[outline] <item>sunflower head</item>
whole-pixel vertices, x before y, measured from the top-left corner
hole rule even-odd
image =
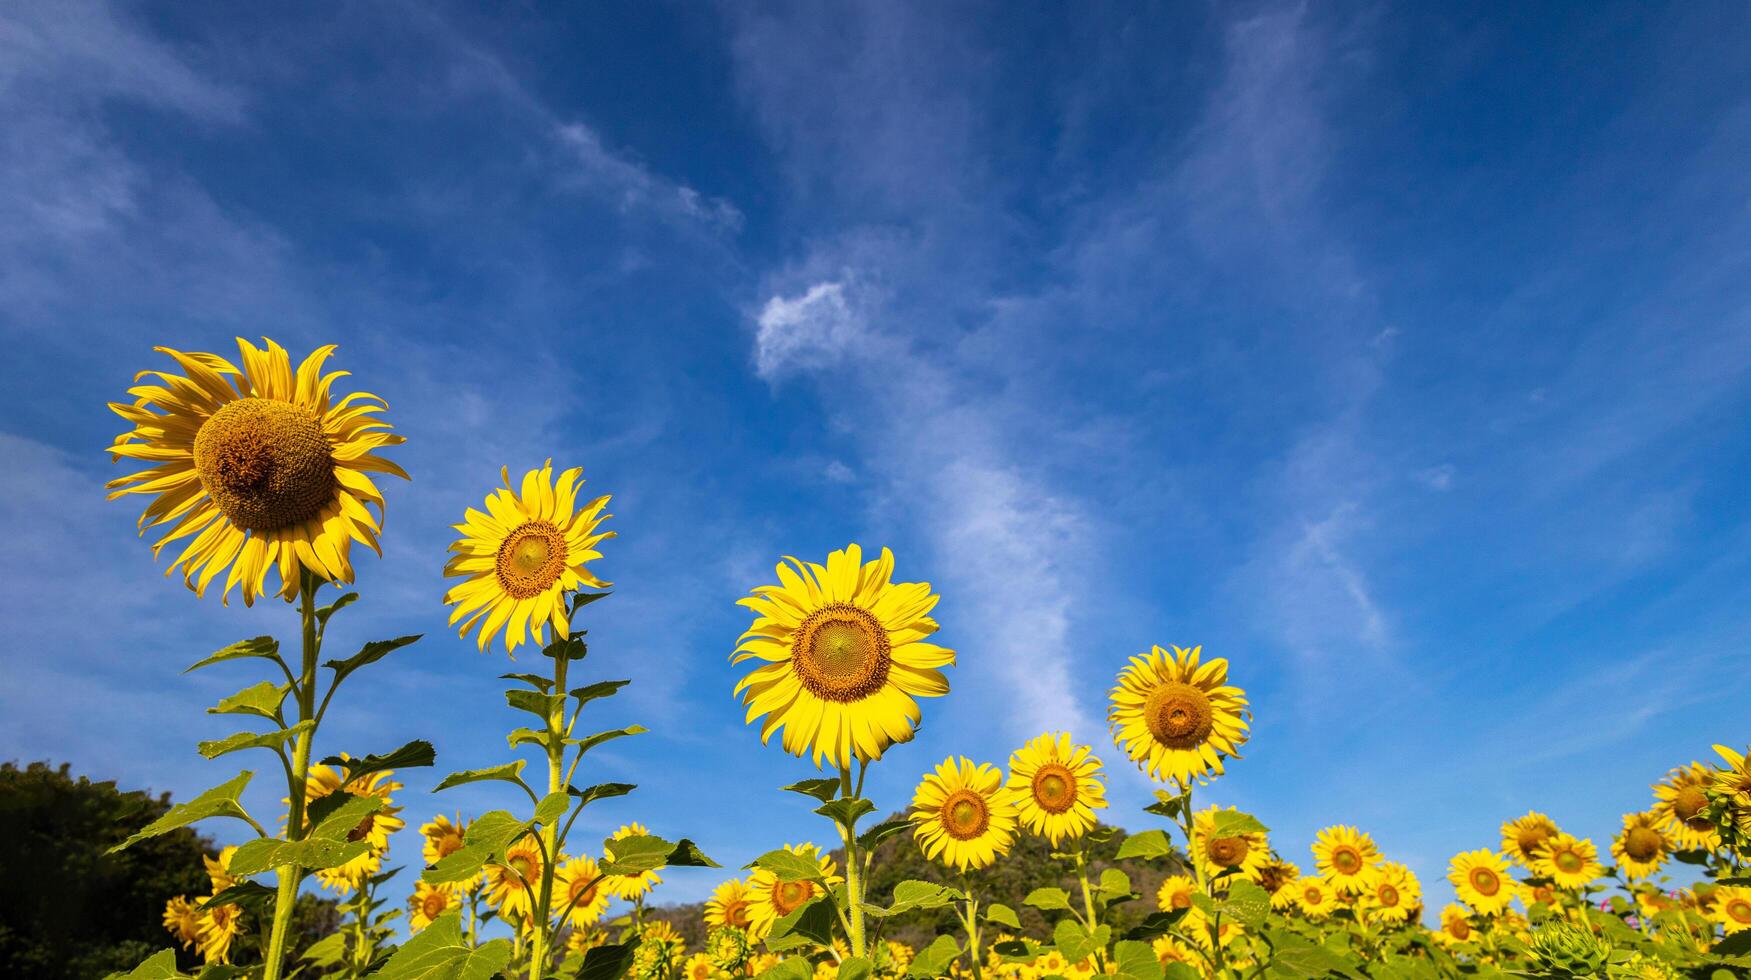
[[[384,501],[369,473],[407,477],[400,467],[373,451],[403,443],[377,415],[388,407],[376,396],[357,392],[335,401],[330,389],[347,371],[322,372],[334,346],[318,347],[294,371],[287,351],[269,339],[262,350],[239,337],[240,366],[218,355],[155,348],[175,361],[182,372],[146,371],[136,374],[131,402],[109,404],[133,428],[117,436],[109,450],[113,460],[128,458],[154,465],[108,482],[110,499],[137,493],[152,498],[139,520],[140,530],[163,529],[153,554],[175,541],[188,540],[165,574],[181,569],[187,586],[199,595],[228,568],[221,601],[239,586],[246,604],[269,591],[294,598],[306,572],[321,581],[352,582],[350,547],[354,540],[377,552]],[[268,589],[268,573],[277,574],[278,588]]]
[[[1662,821],[1654,812],[1624,814],[1622,828],[1612,842],[1611,851],[1626,879],[1636,881],[1647,878],[1658,870],[1673,849],[1673,842],[1661,825]]]
[[[1337,891],[1347,894],[1358,894],[1366,890],[1378,876],[1381,856],[1377,846],[1369,835],[1353,827],[1338,825],[1320,831],[1311,847],[1318,870]]]
[[[1535,811],[1529,811],[1526,815],[1503,823],[1501,827],[1502,852],[1513,860],[1529,868],[1537,850],[1547,838],[1559,832],[1559,828],[1549,816]]]
[[[229,946],[242,929],[242,909],[237,905],[229,903],[217,904],[207,901],[200,904],[197,930],[199,950],[206,963],[229,963]]]
[[[598,922],[609,905],[609,897],[604,887],[599,867],[594,860],[586,856],[563,861],[555,871],[555,907],[570,910],[566,912],[567,919],[575,930],[587,928]]]
[[[417,933],[446,912],[459,907],[459,898],[455,892],[442,886],[431,885],[423,881],[417,881],[408,902],[410,932]]]
[[[604,879],[603,886],[608,895],[628,900],[634,900],[642,897],[663,880],[655,871],[645,871],[636,874],[620,875],[609,875]],[[619,827],[612,836],[610,840],[622,840],[632,837],[650,836],[645,825],[635,822]]]
[[[1056,845],[1062,840],[1080,838],[1098,823],[1094,810],[1107,807],[1100,760],[1093,755],[1091,746],[1073,745],[1068,733],[1041,734],[1011,755],[1007,788],[1017,796],[1020,821],[1028,830]]]
[[[1469,942],[1473,937],[1474,929],[1466,910],[1459,905],[1449,904],[1442,909],[1440,920],[1440,928],[1436,935],[1437,940],[1445,939],[1448,943],[1460,943]]]
[[[1452,860],[1448,877],[1460,899],[1477,914],[1487,916],[1499,914],[1508,908],[1516,890],[1508,873],[1508,864],[1499,854],[1484,849],[1457,854]]]
[[[1559,833],[1547,839],[1540,847],[1534,858],[1533,869],[1536,874],[1550,880],[1559,887],[1573,889],[1589,884],[1603,874],[1603,867],[1597,860],[1597,850],[1592,841],[1575,837],[1566,833]]]
[[[890,744],[911,740],[921,716],[916,698],[942,696],[949,688],[940,668],[954,663],[954,651],[923,641],[938,629],[929,615],[939,598],[927,583],[892,583],[893,555],[885,548],[877,560],[865,562],[856,544],[830,554],[824,566],[788,558],[775,569],[779,584],[760,586],[738,603],[755,612],[756,620],[740,638],[731,662],[761,661],[734,688],[743,699],[749,724],[760,718],[762,743],[781,731],[784,750],[845,769],[853,758],[866,762],[879,758]]]
[[[1380,873],[1366,891],[1361,894],[1358,904],[1369,922],[1398,924],[1410,921],[1415,913],[1420,911],[1421,897],[1420,884],[1415,875],[1404,865],[1396,862],[1386,862],[1381,865]]]
[[[164,926],[184,949],[192,948],[199,940],[199,925],[200,915],[199,908],[186,896],[176,896],[167,901],[162,920]]]
[[[1729,935],[1751,929],[1751,887],[1722,885],[1714,889],[1712,902],[1709,907],[1709,914]]]
[[[1712,771],[1698,761],[1670,770],[1665,780],[1652,786],[1657,800],[1652,808],[1682,849],[1712,850],[1721,844],[1716,826],[1707,813],[1709,802],[1707,791],[1713,779]]]
[[[380,809],[365,816],[348,834],[348,841],[366,841],[370,845],[368,850],[342,865],[316,870],[314,875],[323,887],[346,893],[358,888],[364,879],[380,870],[383,857],[388,848],[390,836],[405,826],[405,821],[398,816],[402,808],[393,805],[392,793],[401,789],[403,785],[393,780],[393,771],[386,770],[368,774],[343,782],[342,772],[323,764],[311,766],[306,784],[306,809],[319,800],[338,792],[359,796],[376,796],[384,802]],[[343,752],[339,758],[350,761],[350,756]]]
[[[1017,822],[1017,794],[1004,786],[1003,773],[995,767],[962,757],[947,759],[921,781],[915,792],[910,819],[915,826],[914,835],[926,857],[961,871],[986,867],[1012,848]]]
[[[1238,813],[1233,807],[1224,809],[1212,806],[1194,815],[1191,837],[1191,857],[1202,870],[1212,889],[1225,889],[1236,876],[1257,882],[1262,878],[1265,865],[1272,859],[1267,836],[1262,832],[1225,829],[1224,816]]]
[[[750,896],[748,886],[741,879],[730,879],[717,886],[705,908],[705,917],[707,924],[716,927],[727,926],[746,931],[751,925],[749,908]]]
[[[750,875],[748,889],[749,938],[755,942],[764,939],[778,920],[802,908],[823,895],[822,884],[811,880],[783,881],[769,869],[757,867]],[[828,889],[843,880],[836,872],[833,860],[812,844],[786,845],[783,849],[816,862],[821,872],[821,880]]]
[[[1327,881],[1317,877],[1302,877],[1292,887],[1295,903],[1302,913],[1311,919],[1320,920],[1331,914],[1338,907],[1338,893]]]
[[[1715,745],[1715,749],[1722,759],[1722,766],[1714,773],[1707,791],[1711,804],[1706,813],[1727,839],[1727,843],[1743,856],[1751,856],[1751,761],[1746,754],[1724,745]]]
[[[491,863],[485,866],[485,897],[488,904],[499,912],[501,917],[527,920],[534,907],[534,898],[542,879],[544,862],[540,842],[532,835],[527,835],[506,849],[503,863]]]
[[[1116,744],[1155,779],[1189,783],[1191,779],[1223,773],[1223,758],[1237,756],[1238,748],[1246,739],[1250,715],[1243,690],[1228,685],[1226,659],[1201,660],[1201,647],[1186,648],[1174,647],[1171,654],[1156,645],[1149,653],[1131,658],[1111,693],[1108,717]]]

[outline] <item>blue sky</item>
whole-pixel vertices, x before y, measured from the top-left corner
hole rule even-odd
[[[437,743],[439,768],[405,774],[407,817],[512,804],[490,788],[426,794],[442,772],[500,762],[512,717],[495,676],[512,667],[446,631],[440,571],[452,523],[510,468],[580,465],[617,514],[603,569],[618,594],[590,610],[591,675],[635,680],[600,720],[653,730],[592,756],[595,780],[637,781],[639,793],[589,811],[596,837],[631,819],[699,842],[726,866],[828,829],[778,786],[813,772],[743,727],[727,656],[749,617],[733,603],[786,553],[817,559],[850,541],[895,549],[899,577],[937,585],[942,642],[961,652],[950,697],[927,705],[923,732],[874,768],[869,790],[884,810],[902,807],[919,775],[951,752],[997,762],[1039,730],[1069,727],[1110,761],[1114,823],[1141,829],[1149,788],[1112,750],[1101,721],[1114,673],[1149,643],[1203,644],[1253,697],[1254,737],[1209,797],[1256,811],[1295,861],[1322,825],[1356,822],[1419,874],[1438,909],[1450,854],[1495,843],[1498,823],[1535,806],[1602,843],[1666,769],[1748,736],[1751,531],[1751,12],[1734,4],[1428,5],[631,4],[568,12],[534,5],[351,4],[244,13],[226,5],[12,4],[0,17],[0,381],[9,407],[0,423],[1,615],[0,758],[69,760],[78,771],[187,796],[231,774],[191,748],[233,727],[201,710],[252,679],[246,668],[184,677],[179,669],[234,638],[296,630],[289,608],[198,601],[162,573],[133,531],[138,507],[103,501],[115,400],[158,345],[224,352],[265,333],[299,352],[333,341],[354,382],[391,402],[412,484],[391,486],[384,559],[358,563],[363,601],[337,621],[330,652],[398,633],[426,633],[339,697],[320,751],[382,751],[418,736]],[[665,899],[699,899],[718,876],[677,873]]]

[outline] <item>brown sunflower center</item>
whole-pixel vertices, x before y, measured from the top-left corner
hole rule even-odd
[[[1454,919],[1449,922],[1447,926],[1448,933],[1454,938],[1462,941],[1467,939],[1471,933],[1471,929],[1468,923],[1462,919]]]
[[[445,911],[448,905],[446,896],[442,892],[435,891],[426,893],[422,900],[422,913],[426,919],[435,919]]]
[[[448,834],[436,839],[436,850],[440,859],[448,856],[461,848],[464,842],[460,835]]]
[[[1170,908],[1174,910],[1183,909],[1189,909],[1193,905],[1191,892],[1183,889],[1174,892],[1170,897]]]
[[[812,898],[814,889],[810,882],[800,881],[778,882],[772,892],[772,902],[781,917],[799,909]]]
[[[887,632],[869,611],[848,603],[831,603],[812,612],[795,631],[792,641],[792,663],[798,679],[807,690],[823,699],[843,703],[860,701],[880,691],[887,681],[891,665],[891,649]]]
[[[1324,899],[1324,893],[1320,888],[1315,885],[1310,885],[1305,888],[1303,898],[1306,903],[1314,905],[1318,905],[1322,903]]]
[[[725,922],[730,925],[745,929],[751,922],[746,901],[742,899],[732,899],[724,904],[723,915]]]
[[[509,865],[514,874],[510,876],[512,884],[518,887],[522,887],[527,883],[533,882],[538,876],[533,861],[525,855],[513,856],[509,861]]]
[[[366,839],[372,831],[375,823],[376,814],[368,814],[348,833],[347,838],[351,843]]]
[[[1535,903],[1552,904],[1555,897],[1555,893],[1554,888],[1548,885],[1536,885],[1532,890],[1532,895]]]
[[[584,908],[594,903],[599,883],[585,878],[578,878],[571,881],[568,887],[568,897],[578,908]]]
[[[335,497],[334,460],[319,417],[309,409],[276,399],[245,398],[227,403],[205,421],[195,436],[193,452],[195,467],[202,486],[231,523],[251,531],[270,532],[296,525],[317,516]]]
[[[1399,894],[1395,887],[1390,884],[1383,884],[1376,890],[1376,898],[1383,907],[1396,907],[1399,901]]]
[[[526,521],[511,532],[500,545],[496,558],[496,577],[506,593],[515,599],[525,599],[541,594],[559,580],[565,570],[568,550],[564,535],[558,527],[549,521],[537,519]]]
[[[1557,852],[1551,857],[1556,868],[1565,873],[1573,874],[1581,871],[1584,863],[1583,859],[1574,851],[1565,849]]]
[[[1161,684],[1150,694],[1143,707],[1144,721],[1151,733],[1159,743],[1170,748],[1187,749],[1198,747],[1210,734],[1213,726],[1213,709],[1207,694],[1195,686],[1180,681],[1170,681]]]
[[[1261,886],[1268,892],[1274,892],[1294,879],[1289,868],[1278,864],[1272,863],[1265,866],[1262,870],[1260,881]]]
[[[1657,832],[1647,827],[1637,826],[1630,829],[1626,834],[1623,846],[1625,854],[1636,861],[1645,862],[1657,858],[1663,850],[1663,840]]]
[[[1047,763],[1037,770],[1032,781],[1032,793],[1035,804],[1049,813],[1058,814],[1068,811],[1076,801],[1077,783],[1074,774],[1066,767],[1057,763]]]
[[[1468,880],[1473,890],[1486,897],[1495,895],[1500,891],[1501,883],[1496,873],[1490,869],[1481,867],[1473,867],[1468,874]]]
[[[1708,806],[1708,798],[1698,786],[1688,785],[1677,791],[1672,802],[1672,811],[1675,816],[1692,830],[1706,830],[1713,826],[1706,818],[1699,815]]]
[[[1340,845],[1332,850],[1331,863],[1334,869],[1343,874],[1353,874],[1360,870],[1363,862],[1360,853],[1354,848],[1348,845]]]
[[[1533,854],[1549,835],[1548,831],[1540,827],[1520,828],[1516,834],[1516,843],[1522,854],[1529,856]]]
[[[1725,903],[1724,910],[1726,916],[1735,922],[1751,924],[1751,899],[1735,898]]]
[[[962,788],[951,793],[941,806],[941,823],[947,833],[958,840],[968,840],[978,837],[988,828],[990,821],[990,810],[984,799],[975,792]]]
[[[1240,866],[1244,861],[1250,849],[1249,842],[1243,837],[1222,837],[1209,840],[1205,848],[1208,859],[1214,865],[1224,868],[1232,868]]]

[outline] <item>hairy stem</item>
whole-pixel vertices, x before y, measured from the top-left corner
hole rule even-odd
[[[554,877],[559,858],[558,827],[551,823],[541,829],[547,858],[543,863],[540,886],[532,921],[530,971],[531,980],[538,980],[545,975],[548,935]],[[566,775],[564,771],[564,727],[566,680],[569,662],[564,650],[559,649],[554,657],[554,694],[561,698],[548,716],[546,745],[549,777],[548,794],[565,791]]]
[[[316,677],[319,643],[315,610],[315,595],[320,583],[312,573],[306,570],[301,572],[299,599],[302,624],[302,664],[300,673],[294,685],[300,723],[314,718]],[[283,973],[289,928],[303,871],[293,863],[276,868],[278,881],[263,980],[280,980]],[[294,841],[304,837],[306,787],[315,728],[314,723],[297,736],[288,777],[288,811],[286,839]]]

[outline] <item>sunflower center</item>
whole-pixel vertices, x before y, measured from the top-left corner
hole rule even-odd
[[[738,899],[726,903],[723,910],[724,919],[728,924],[741,928],[747,928],[750,923],[750,919],[746,901]]]
[[[822,699],[844,703],[860,701],[880,691],[887,682],[891,664],[891,649],[887,632],[870,612],[849,603],[832,603],[814,610],[794,632],[792,662],[798,679],[807,690]]]
[[[1708,799],[1701,789],[1695,786],[1685,786],[1675,794],[1672,804],[1672,810],[1675,816],[1693,830],[1707,830],[1713,826],[1710,822],[1699,814],[1708,806]]]
[[[515,873],[514,883],[520,887],[525,883],[532,882],[536,877],[533,862],[527,857],[519,855],[510,859],[509,865]]]
[[[1553,855],[1553,861],[1556,867],[1563,872],[1573,874],[1581,871],[1584,863],[1581,857],[1573,851],[1563,850]]]
[[[1213,715],[1211,703],[1205,692],[1192,685],[1177,681],[1161,683],[1149,696],[1143,707],[1144,721],[1156,740],[1169,748],[1190,749],[1202,744],[1212,731]]]
[[[347,838],[351,843],[366,839],[374,828],[375,814],[366,815],[348,834]]]
[[[426,894],[422,900],[422,913],[428,919],[435,919],[445,911],[448,903],[444,894],[434,891]]]
[[[1530,857],[1544,841],[1548,835],[1544,830],[1537,828],[1520,829],[1516,837],[1517,845],[1522,853]]]
[[[1658,833],[1646,827],[1637,826],[1629,830],[1624,841],[1624,852],[1635,860],[1644,862],[1657,858],[1663,849],[1663,841]]]
[[[1343,874],[1353,874],[1360,870],[1362,863],[1360,854],[1353,848],[1346,845],[1333,850],[1331,860],[1333,868]]]
[[[1538,885],[1533,888],[1532,893],[1535,903],[1551,904],[1555,896],[1554,890],[1551,886],[1545,885]]]
[[[317,516],[335,497],[334,460],[319,417],[309,409],[278,400],[245,397],[225,404],[202,424],[194,439],[194,464],[202,486],[231,523],[251,531],[270,532],[296,525]]]
[[[1036,805],[1049,813],[1058,814],[1068,811],[1076,800],[1076,778],[1063,764],[1049,763],[1037,769],[1032,781],[1032,792]]]
[[[982,797],[968,789],[960,789],[953,792],[943,803],[941,809],[941,823],[948,834],[958,840],[969,840],[977,837],[986,830],[990,822],[990,810]]]
[[[1304,891],[1303,899],[1309,904],[1316,905],[1321,904],[1324,898],[1324,894],[1321,889],[1316,886],[1310,885]]]
[[[524,522],[512,531],[501,544],[496,557],[496,576],[503,590],[514,599],[526,599],[541,594],[559,580],[565,570],[568,550],[564,535],[558,527],[549,521],[537,519]]]
[[[1395,907],[1399,900],[1399,894],[1394,886],[1387,884],[1382,884],[1377,890],[1376,896],[1380,904],[1385,907]]]
[[[813,887],[811,883],[802,881],[778,882],[772,893],[773,904],[781,917],[795,911],[806,903],[813,896]]]
[[[1461,941],[1465,940],[1469,937],[1471,930],[1468,923],[1463,920],[1456,919],[1450,922],[1447,929],[1448,933],[1456,939]]]
[[[1182,890],[1173,893],[1170,899],[1170,907],[1175,910],[1182,909],[1189,909],[1193,905],[1191,893],[1188,891]]]
[[[1734,921],[1740,923],[1751,923],[1751,900],[1736,898],[1726,903],[1724,909],[1726,915]]]
[[[464,845],[461,836],[447,835],[438,839],[436,843],[436,849],[440,859],[448,856],[458,850]]]
[[[1476,867],[1469,872],[1468,879],[1471,886],[1475,891],[1484,896],[1493,896],[1499,892],[1501,885],[1499,878],[1491,869]]]
[[[598,884],[581,878],[571,881],[568,891],[568,898],[578,907],[587,907],[594,901],[597,891]]]
[[[1211,839],[1206,846],[1206,851],[1209,861],[1218,867],[1227,868],[1237,867],[1243,863],[1250,849],[1248,841],[1242,837],[1225,837]]]

